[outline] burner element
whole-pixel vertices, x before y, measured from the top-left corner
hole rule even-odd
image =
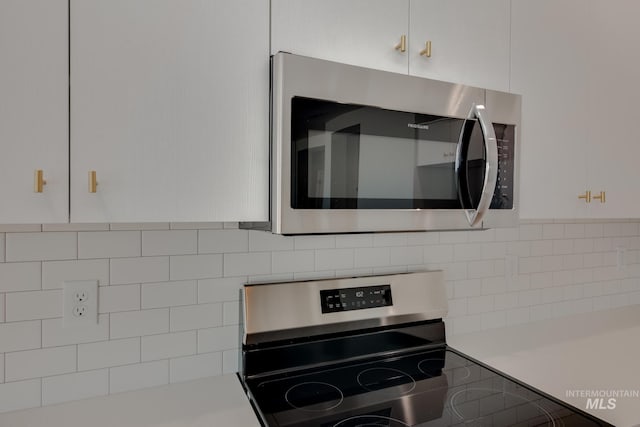
[[[362,371],[358,374],[357,379],[360,386],[369,391],[374,391],[388,389],[395,394],[405,394],[411,392],[416,386],[415,380],[409,375],[397,369],[389,368],[370,368]]]
[[[319,412],[328,411],[335,408],[341,404],[344,398],[343,393],[335,386],[328,383],[320,382],[303,382],[290,387],[285,394],[285,399],[289,405],[296,409],[312,412]]]
[[[550,413],[536,402],[524,396],[503,390],[489,388],[471,387],[456,391],[450,398],[450,406],[454,415],[467,426],[514,425],[530,425],[556,427],[555,419]],[[505,410],[509,408],[517,408],[517,411]]]
[[[382,426],[391,427],[410,427],[408,424],[396,419],[388,417],[376,415],[365,415],[363,416],[356,416],[345,419],[337,423],[332,427],[378,427]]]

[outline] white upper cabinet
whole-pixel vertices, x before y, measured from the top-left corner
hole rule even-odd
[[[510,4],[509,0],[410,0],[410,33],[409,66],[410,74],[430,78],[509,92],[509,72]],[[431,56],[426,50],[427,42],[431,44]]]
[[[196,0],[71,0],[71,169],[71,222],[207,221],[263,221],[268,219],[268,172],[269,0],[202,1]],[[96,171],[96,193],[89,192],[88,171]]]
[[[588,190],[587,175],[587,153],[591,137],[589,91],[591,81],[589,27],[591,13],[584,0],[513,0],[512,5],[511,71],[511,91],[522,95],[520,202],[520,218],[584,218],[589,216],[586,200],[577,198]]]
[[[271,54],[281,51],[361,66],[406,74],[408,69],[408,45],[404,53],[395,48],[400,42],[402,36],[408,37],[408,16],[409,0],[271,0],[272,25],[271,30]]]
[[[637,22],[640,15],[640,2],[633,0],[605,1],[592,1],[592,25],[590,29],[591,42],[589,51],[591,60],[590,68],[593,81],[589,88],[591,113],[584,123],[591,136],[588,161],[588,185],[596,196],[605,191],[606,204],[594,199],[589,207],[590,216],[612,218],[640,218],[640,190],[638,184],[640,180],[640,168],[638,164],[640,157],[640,138],[637,133],[640,120],[640,85],[637,80],[640,75],[640,50],[637,45],[640,38],[640,27]]]
[[[640,73],[640,51],[636,46],[640,33],[636,20],[640,12],[640,3],[629,0],[612,2],[601,0],[512,0],[512,45],[511,89],[523,95],[522,112],[521,218],[640,218],[637,183],[640,178],[637,160],[640,156],[640,142],[637,136],[637,124],[640,120],[640,109],[636,107],[640,94],[637,78]],[[591,196],[590,203],[583,197],[588,190]]]
[[[68,10],[67,0],[1,0],[0,6],[0,223],[52,223],[68,221]],[[42,170],[43,178],[46,182],[41,193],[34,192],[35,170]]]
[[[506,91],[509,87],[509,0],[351,0],[347,2],[343,0],[272,0],[272,54],[282,51],[355,65]],[[427,41],[431,41],[432,53],[430,57],[423,56]],[[399,46],[402,35],[406,41],[403,51]]]

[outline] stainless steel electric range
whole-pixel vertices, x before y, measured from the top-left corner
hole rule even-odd
[[[252,404],[263,425],[280,427],[451,426],[605,426],[610,425],[501,373],[447,346],[443,318],[447,312],[447,298],[442,271],[430,271],[405,274],[255,285],[246,285],[243,290],[244,326],[240,377]]]

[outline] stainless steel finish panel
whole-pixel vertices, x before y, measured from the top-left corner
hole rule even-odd
[[[436,319],[444,317],[447,313],[448,307],[443,271],[427,271],[414,273],[299,282],[292,282],[257,285],[245,285],[243,290],[244,322],[244,333],[243,342],[247,344],[247,335],[261,334],[327,325],[376,319],[376,325],[394,324],[398,321]],[[389,306],[323,314],[321,310],[320,290],[360,287],[390,284],[393,304]]]
[[[514,160],[515,166],[514,170],[513,197],[513,209],[509,210],[490,210],[483,222],[483,228],[506,227],[514,227],[518,225],[519,221],[519,200],[520,188],[519,184],[520,168],[521,142],[521,107],[522,99],[521,95],[514,94],[497,91],[487,90],[486,95],[485,105],[490,114],[493,121],[500,123],[515,125],[515,156]]]
[[[308,234],[470,229],[465,210],[363,210],[351,209],[329,210],[291,209],[291,99],[295,96],[306,97],[344,103],[358,104],[402,111],[465,118],[474,104],[481,105],[485,103],[485,90],[468,86],[349,65],[284,53],[278,53],[272,57],[272,137],[271,215],[272,232],[282,234]],[[512,223],[512,212],[501,214]],[[484,228],[485,222],[477,224],[476,228]],[[490,219],[494,211],[490,211],[485,218]]]

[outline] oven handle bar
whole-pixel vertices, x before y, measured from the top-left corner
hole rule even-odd
[[[468,221],[471,227],[478,225],[489,210],[494,193],[497,180],[498,168],[498,163],[497,142],[493,125],[491,121],[484,105],[474,104],[473,105],[469,114],[469,119],[477,119],[480,125],[484,140],[485,159],[485,166],[484,181],[481,196],[477,208],[473,209],[464,209]],[[462,131],[456,159],[456,174],[460,180],[461,161],[462,155],[461,150],[463,145],[462,142],[464,131]]]

